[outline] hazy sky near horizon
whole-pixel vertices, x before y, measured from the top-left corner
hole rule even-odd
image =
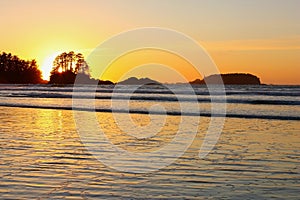
[[[204,0],[98,0],[47,0],[43,1],[27,0],[0,0],[0,22],[1,26],[0,39],[0,51],[10,52],[24,59],[36,59],[45,74],[50,73],[52,60],[59,52],[68,51],[82,52],[85,56],[102,42],[114,35],[124,31],[141,27],[162,27],[176,30],[190,36],[206,49],[218,67],[221,73],[240,72],[252,73],[260,77],[263,83],[284,84],[300,84],[300,14],[299,10],[300,0]],[[150,65],[146,65],[145,69],[136,71],[136,76],[148,76],[163,82],[180,81],[178,77],[171,73],[163,77],[156,66],[152,69]],[[191,74],[187,78],[191,80],[199,76]],[[114,79],[108,75],[106,79]],[[168,73],[163,68],[162,73]],[[190,70],[183,67],[183,71]]]

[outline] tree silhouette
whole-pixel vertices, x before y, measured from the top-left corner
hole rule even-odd
[[[16,56],[9,53],[2,52],[0,55],[0,83],[26,84],[29,83],[31,84],[42,83],[41,72],[38,68],[37,64],[35,60],[27,61],[21,59]]]
[[[81,79],[88,83],[92,81],[90,78],[90,72],[89,67],[82,54],[81,53],[75,54],[72,50],[68,53],[64,52],[57,56],[54,60],[49,83],[53,84],[73,84],[77,75],[78,75],[82,78]]]

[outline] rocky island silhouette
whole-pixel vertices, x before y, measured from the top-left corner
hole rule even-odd
[[[190,82],[190,84],[207,84],[205,83],[214,84],[218,84],[221,76],[224,85],[259,85],[261,84],[260,80],[257,76],[247,73],[229,73],[227,74],[216,74],[208,76],[201,80],[199,79],[193,80],[195,81]]]
[[[228,74],[216,74],[208,76],[203,79],[197,79],[193,81],[189,82],[189,84],[196,85],[205,85],[206,83],[211,84],[220,84],[220,80],[222,79],[223,80],[223,84],[228,85],[259,85],[261,84],[260,80],[257,76],[247,73],[230,73]],[[156,81],[149,78],[141,78],[139,79],[135,77],[131,77],[123,81],[118,82],[117,84],[122,85],[160,85],[163,84],[157,81]],[[187,84],[185,83],[179,83],[182,84]]]

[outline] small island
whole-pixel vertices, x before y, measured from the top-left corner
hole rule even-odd
[[[157,81],[153,80],[149,78],[141,78],[139,79],[135,77],[131,77],[123,81],[118,82],[118,85],[160,85],[162,84]]]
[[[53,62],[53,67],[51,73],[49,84],[59,85],[68,84],[74,84],[76,80],[76,84],[90,84],[109,85],[113,85],[114,83],[110,81],[106,80],[102,80],[91,78],[90,72],[90,68],[86,61],[81,53],[77,53],[77,54],[72,51],[68,52],[64,52],[57,56]]]
[[[260,80],[257,76],[247,73],[230,73],[228,74],[216,74],[208,76],[201,80],[199,79],[193,80],[195,81],[190,82],[190,84],[198,84],[200,85],[208,83],[209,84],[220,84],[220,75],[223,81],[223,84],[228,85],[259,85],[261,84]]]

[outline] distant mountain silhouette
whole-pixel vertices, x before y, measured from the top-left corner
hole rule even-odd
[[[228,74],[217,74],[211,75],[202,79],[203,80],[197,79],[195,80],[190,82],[190,84],[207,84],[205,83],[212,84],[221,84],[222,82],[219,82],[222,80],[225,85],[259,85],[261,84],[260,79],[256,76],[251,74],[245,73],[230,73]],[[149,78],[141,78],[139,79],[135,77],[131,77],[127,79],[116,84],[123,85],[162,85],[160,82],[153,80]]]
[[[207,84],[205,83],[212,84],[220,84],[220,76],[222,79],[224,84],[229,85],[259,85],[261,84],[260,79],[256,76],[251,74],[241,73],[231,73],[229,74],[216,74],[208,76],[201,80],[199,79],[193,80],[195,81],[190,82],[190,84]]]
[[[135,77],[131,77],[123,81],[117,83],[120,85],[160,85],[162,84],[154,80],[147,78],[141,78],[139,79]]]

